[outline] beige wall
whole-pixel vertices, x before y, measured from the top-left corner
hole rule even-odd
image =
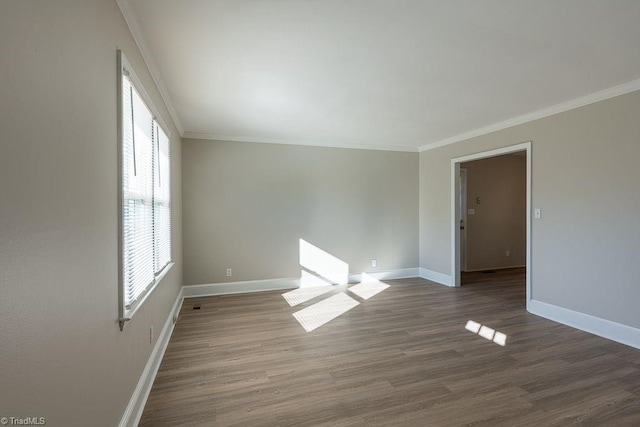
[[[635,264],[640,257],[640,228],[636,225],[640,206],[640,170],[637,166],[640,150],[638,138],[640,134],[640,92],[635,92],[451,145],[420,153],[420,267],[451,275],[450,170],[452,158],[532,140],[532,207],[543,209],[543,218],[532,220],[532,297],[537,300],[638,328],[640,324],[637,305],[640,295]]]
[[[183,148],[185,285],[262,279],[300,277],[298,242],[301,238],[349,264],[350,272],[374,271],[418,267],[418,154],[380,151],[196,140],[184,139]],[[226,267],[234,270],[230,279],[225,274]],[[373,258],[379,261],[375,270],[370,265]]]
[[[526,156],[514,155],[504,155],[463,163],[459,166],[467,170],[467,208],[475,211],[473,215],[468,215],[466,225],[467,271],[522,266],[526,264]],[[509,255],[505,255],[508,249]]]
[[[181,229],[181,141],[145,66],[118,7],[114,0],[40,1],[3,1],[0,16],[0,343],[0,416],[44,416],[48,426],[117,426],[155,343],[149,344],[149,327],[153,325],[158,334],[178,293],[182,278]],[[116,50],[123,49],[170,129],[172,137],[173,254],[176,264],[122,333],[118,326],[117,117]]]

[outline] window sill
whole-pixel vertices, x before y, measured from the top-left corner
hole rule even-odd
[[[174,266],[174,262],[169,262],[161,272],[156,278],[154,282],[151,286],[133,306],[129,309],[125,309],[123,315],[119,320],[120,330],[124,330],[125,324],[132,319],[139,309],[164,278],[172,268]]]

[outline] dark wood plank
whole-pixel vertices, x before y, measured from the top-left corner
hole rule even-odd
[[[640,426],[640,351],[531,315],[525,311],[524,268],[483,273],[463,273],[463,288],[452,289],[419,278],[386,281],[391,286],[366,301],[342,287],[291,308],[279,292],[273,292],[188,299],[184,305],[140,422],[142,426],[220,425],[257,426],[321,425],[334,426],[382,425],[421,425],[440,426],[463,425],[591,425]],[[311,332],[306,332],[292,314],[342,292],[359,302],[357,306]],[[464,329],[469,319],[508,335],[505,347],[501,346]]]

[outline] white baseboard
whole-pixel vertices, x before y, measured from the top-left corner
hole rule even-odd
[[[530,300],[527,305],[527,310],[531,313],[584,331],[593,334],[636,348],[640,349],[640,329],[635,328],[611,321],[539,301],[535,300]]]
[[[283,278],[279,279],[272,279],[232,282],[194,285],[187,285],[183,286],[183,294],[185,298],[222,295],[256,292],[290,289],[298,288],[300,285],[300,278]]]
[[[147,362],[120,422],[118,427],[133,427],[137,426],[140,420],[147,400],[168,344],[174,328],[173,317],[178,314],[183,302],[183,290],[181,289],[175,301],[167,319],[158,337],[152,352]]]
[[[452,276],[437,272],[427,269],[423,268],[419,268],[419,277],[428,280],[447,286],[452,287],[453,285],[453,280]]]
[[[234,294],[291,289],[300,288],[301,278],[285,278],[219,283],[192,285],[187,285],[183,286],[183,294],[184,298]],[[419,269],[417,268],[400,269],[366,272],[366,274],[378,280],[388,280],[415,277],[418,277]],[[361,281],[362,273],[353,273],[349,275],[349,283],[357,283]]]
[[[419,277],[419,268],[405,268],[403,269],[386,270],[380,271],[375,271],[360,273],[350,274],[349,277],[350,283],[361,282],[362,278],[362,274],[366,274],[371,277],[378,280],[388,280]]]
[[[522,265],[507,266],[499,267],[492,267],[476,269],[468,269],[462,271],[464,272],[478,272],[490,270],[503,270],[507,269],[524,268],[526,267],[526,264]]]

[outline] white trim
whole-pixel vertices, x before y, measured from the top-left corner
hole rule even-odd
[[[462,163],[471,161],[513,153],[521,151],[526,151],[531,146],[531,141],[525,142],[481,152],[479,152],[463,156],[452,159],[452,162]]]
[[[452,286],[456,287],[460,287],[460,254],[458,248],[460,237],[459,221],[460,217],[459,206],[456,195],[459,187],[459,176],[460,164],[464,162],[497,156],[522,151],[526,151],[527,164],[526,193],[526,298],[527,307],[531,299],[531,273],[532,269],[531,250],[531,209],[532,187],[532,142],[528,141],[523,143],[455,158],[451,159],[451,188],[450,192],[451,202],[451,270]]]
[[[598,336],[636,348],[640,349],[640,329],[635,328],[587,314],[535,300],[530,300],[527,306],[527,310],[531,313]]]
[[[452,276],[441,273],[424,268],[419,268],[419,277],[434,282],[447,286],[452,287],[453,285],[453,281]]]
[[[275,144],[335,148],[341,148],[365,150],[408,152],[415,152],[419,151],[416,147],[403,145],[399,146],[395,145],[357,143],[322,142],[318,141],[314,142],[307,141],[276,139],[269,139],[249,137],[242,137],[192,132],[185,132],[182,136],[184,138],[208,140],[238,142]]]
[[[292,289],[299,288],[301,278],[285,278],[219,283],[192,285],[187,285],[183,286],[183,296],[186,298],[247,293]],[[388,280],[405,278],[418,277],[419,268],[407,268],[403,269],[366,272],[366,274],[378,280]],[[352,283],[360,282],[362,273],[353,273],[349,275],[349,281]]]
[[[247,281],[218,283],[193,285],[187,285],[183,286],[183,294],[185,298],[234,294],[280,290],[298,288],[300,285],[300,278],[284,278],[280,279],[271,279]]]
[[[380,280],[390,280],[397,279],[412,278],[419,277],[419,268],[403,268],[405,269],[384,270],[350,274],[349,279],[350,283],[361,282],[361,277],[363,273],[375,279]]]
[[[141,96],[155,119],[166,134],[170,138],[171,135],[170,130],[161,116],[151,97],[146,90],[144,85],[138,76],[133,67],[122,50],[118,49],[117,52],[119,60],[119,80],[118,84],[119,96],[121,96],[121,83],[120,79],[126,74],[131,81],[135,89]]]
[[[119,319],[120,327],[120,331],[124,330],[126,322],[130,321],[147,299],[157,287],[167,274],[173,267],[175,263],[171,260],[154,280],[153,284],[142,294],[139,300],[134,303],[132,307],[128,309],[125,306],[124,298],[120,300],[121,308],[122,312]],[[124,283],[120,287],[123,293],[125,292]]]
[[[127,309],[125,302],[126,285],[123,279],[123,246],[124,242],[123,219],[123,130],[123,77],[127,75],[136,92],[140,94],[144,102],[158,124],[170,139],[170,134],[155,105],[149,96],[131,64],[122,50],[117,49],[118,80],[117,85],[118,111],[118,159],[117,164],[118,176],[118,268],[119,286],[118,290],[119,306],[119,325],[121,332],[125,325],[133,316],[173,266],[173,260],[168,264],[154,280],[153,282],[133,305]]]
[[[460,285],[460,267],[461,259],[460,252],[458,249],[458,244],[460,241],[460,231],[459,227],[460,213],[460,209],[458,201],[458,190],[460,187],[460,161],[456,161],[456,159],[451,159],[451,188],[450,192],[451,202],[451,220],[450,224],[451,228],[451,284],[448,286],[459,287]]]
[[[461,190],[460,198],[461,202],[460,223],[464,225],[464,230],[461,231],[461,270],[467,271],[468,259],[468,247],[467,242],[468,232],[467,197],[467,168],[459,168],[460,184],[460,192]]]
[[[530,141],[526,143],[527,147],[526,152],[526,166],[527,170],[526,183],[526,256],[526,304],[529,304],[532,297],[532,227],[532,217],[531,213],[532,209],[532,176],[533,172],[532,165],[532,142]]]
[[[418,151],[422,152],[490,133],[508,128],[570,110],[611,98],[629,93],[640,89],[640,79],[632,81],[562,103],[516,117],[483,127],[419,147]]]
[[[119,427],[134,427],[138,425],[144,410],[145,405],[164,355],[174,328],[174,317],[178,314],[183,302],[183,287],[178,294],[167,319],[159,336],[137,384],[119,424]]]
[[[136,44],[156,86],[175,125],[180,135],[184,135],[184,129],[178,115],[170,96],[159,68],[151,52],[145,35],[135,9],[130,0],[116,0],[116,1],[131,32]]]
[[[467,269],[463,271],[465,272],[479,272],[489,270],[501,270],[519,268],[523,268],[527,266],[525,265],[515,265],[511,266],[493,267],[480,268],[478,269]]]

